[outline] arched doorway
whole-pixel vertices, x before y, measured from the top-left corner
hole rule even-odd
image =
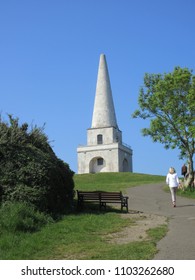
[[[106,164],[104,159],[101,157],[96,157],[92,159],[89,164],[89,172],[92,173],[96,173],[101,172],[103,168],[104,168]]]
[[[124,159],[123,162],[123,172],[128,172],[129,170],[129,164],[127,159]]]

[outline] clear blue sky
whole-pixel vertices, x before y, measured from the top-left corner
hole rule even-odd
[[[76,149],[79,144],[86,144],[86,132],[91,124],[99,58],[101,52],[106,55],[109,71],[118,124],[123,133],[123,141],[131,146],[134,152],[133,158],[134,172],[166,175],[169,166],[174,166],[179,174],[183,161],[179,160],[177,150],[165,150],[161,144],[154,144],[151,139],[142,136],[140,130],[147,125],[147,121],[131,118],[131,114],[138,108],[138,98],[139,90],[143,83],[144,73],[162,73],[172,71],[175,66],[187,67],[194,70],[195,66],[195,0],[189,0],[54,0],[8,0],[0,2],[0,112],[6,120],[6,113],[10,113],[19,118],[21,122],[26,122],[41,126],[46,122],[45,133],[47,134],[57,156],[67,162],[73,171],[77,172],[77,156]]]

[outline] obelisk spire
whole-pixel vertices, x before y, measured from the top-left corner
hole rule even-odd
[[[96,92],[94,106],[92,122],[92,128],[111,127],[116,127],[117,129],[117,123],[114,106],[109,76],[108,69],[106,61],[106,58],[104,54],[101,54],[100,57],[98,73],[96,88]]]

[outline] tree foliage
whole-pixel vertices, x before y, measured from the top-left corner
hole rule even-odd
[[[2,202],[9,201],[27,202],[36,206],[39,210],[57,214],[58,213],[63,213],[70,205],[72,201],[74,192],[74,187],[73,176],[74,172],[70,170],[69,166],[61,160],[57,158],[50,145],[47,136],[43,133],[44,128],[39,128],[36,126],[30,129],[27,123],[20,125],[18,118],[14,118],[10,114],[8,123],[0,119],[0,199]]]
[[[193,170],[193,158],[195,151],[195,77],[189,69],[185,68],[176,67],[173,72],[163,74],[145,74],[144,81],[144,87],[141,88],[138,101],[140,109],[135,111],[133,115],[134,118],[150,119],[150,127],[142,129],[143,136],[150,136],[153,140],[153,141],[162,143],[166,149],[173,149],[178,148],[180,152],[179,156],[183,159],[186,158],[189,164],[190,179],[192,182]]]

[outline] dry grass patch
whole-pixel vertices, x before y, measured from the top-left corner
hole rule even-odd
[[[167,219],[166,217],[152,214],[148,214],[139,212],[130,212],[130,214],[121,214],[121,216],[125,219],[131,219],[132,222],[131,226],[126,227],[124,228],[120,231],[116,233],[109,234],[107,237],[107,241],[110,243],[121,244],[126,244],[126,243],[138,241],[143,240],[145,241],[150,239],[147,230],[159,227],[163,225],[167,225]]]

